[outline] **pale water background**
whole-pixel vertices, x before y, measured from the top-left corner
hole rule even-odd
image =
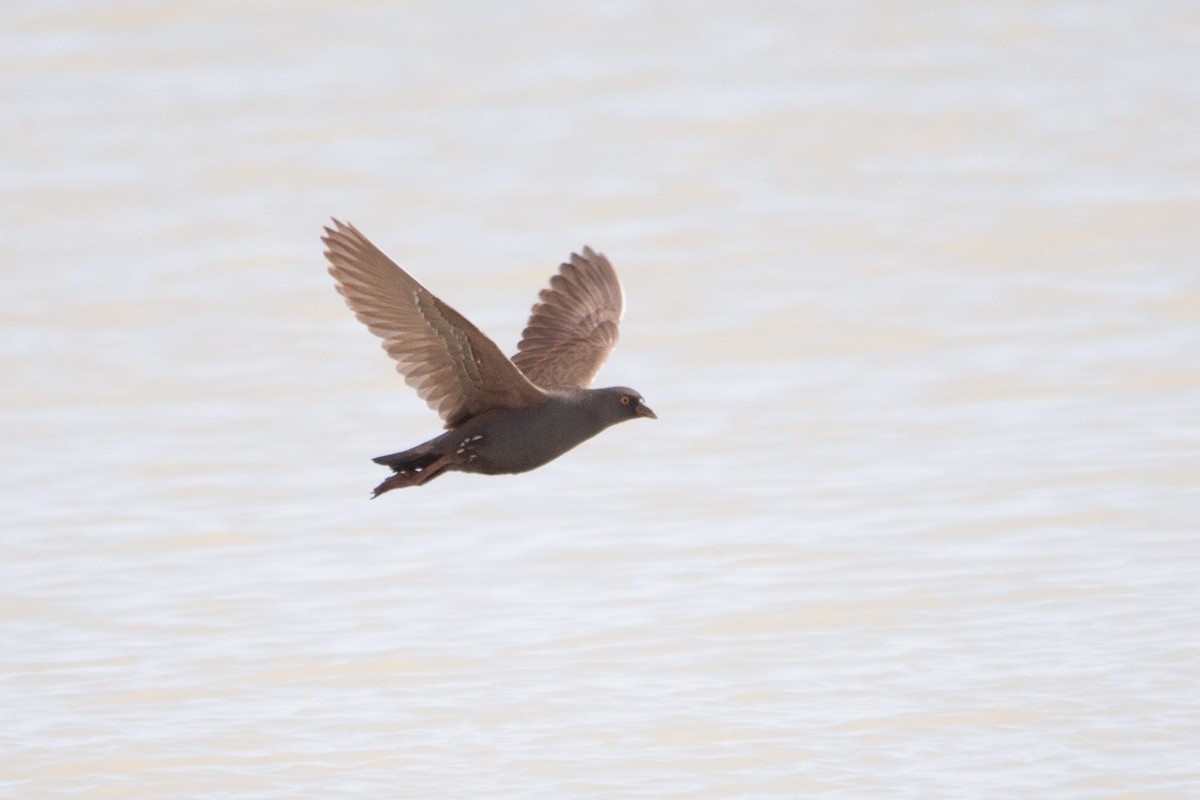
[[[791,3],[98,3],[6,2],[2,8],[0,443],[0,798],[661,798],[1200,798],[1200,7],[1191,2]],[[508,479],[458,475],[368,502],[382,471],[368,459],[432,437],[439,425],[332,291],[317,237],[330,214],[350,220],[511,351],[535,294],[561,259],[587,242],[613,258],[629,295],[622,344],[600,379],[640,389],[662,419],[619,426],[539,472]]]

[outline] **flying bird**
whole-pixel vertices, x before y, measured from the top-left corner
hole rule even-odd
[[[447,432],[413,448],[373,459],[394,472],[373,490],[373,498],[393,489],[424,484],[449,471],[495,474],[521,473],[540,467],[614,424],[639,417],[657,418],[638,392],[626,387],[588,388],[616,345],[624,304],[622,288],[608,258],[586,246],[561,266],[534,306],[515,355],[510,360],[490,338],[397,265],[352,225],[335,219],[322,238],[331,274],[351,310],[382,342],[400,374],[444,421]]]

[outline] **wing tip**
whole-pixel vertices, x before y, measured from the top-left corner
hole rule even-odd
[[[330,217],[334,227],[323,226],[324,235],[320,238],[327,248],[331,248],[337,243],[342,242],[359,241],[367,241],[361,232],[349,222],[343,222],[335,217]],[[330,251],[326,249],[326,256],[330,255]]]

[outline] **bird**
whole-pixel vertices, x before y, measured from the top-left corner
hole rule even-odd
[[[450,471],[491,475],[523,473],[541,467],[611,426],[633,418],[658,418],[639,392],[627,387],[588,388],[618,342],[618,325],[624,311],[624,291],[608,258],[586,246],[562,263],[534,305],[512,359],[471,322],[420,284],[352,225],[333,218],[322,239],[334,286],[359,320],[377,337],[405,380],[443,420],[446,432],[410,449],[372,459],[394,473],[373,489],[372,498],[394,489],[423,485]]]

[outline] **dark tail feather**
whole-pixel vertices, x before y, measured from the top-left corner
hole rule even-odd
[[[446,468],[449,458],[422,445],[410,450],[378,457],[372,460],[376,463],[390,467],[395,473],[373,489],[373,498],[392,489],[422,485],[441,474]]]

